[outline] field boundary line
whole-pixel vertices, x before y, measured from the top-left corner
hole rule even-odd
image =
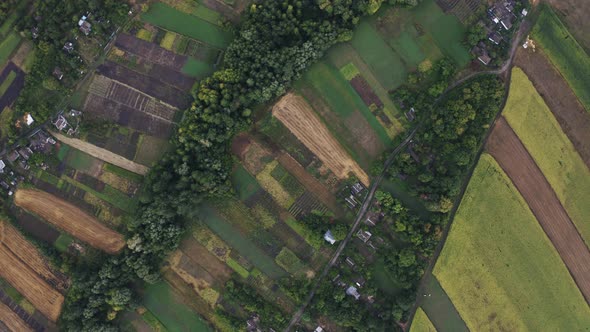
[[[145,166],[132,161],[110,151],[79,139],[71,138],[55,132],[50,131],[52,135],[56,137],[60,141],[107,163],[109,163],[137,174],[143,175],[148,174],[149,168]]]

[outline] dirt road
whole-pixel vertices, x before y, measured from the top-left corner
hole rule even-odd
[[[505,119],[501,118],[497,122],[487,143],[487,148],[510,178],[525,200],[533,213],[558,252],[587,302],[590,303],[590,252],[567,213],[561,204],[552,188],[526,149]]]
[[[533,51],[529,49],[520,49],[517,53],[515,64],[523,69],[533,84],[535,88],[543,98],[563,130],[573,144],[585,163],[590,169],[590,114],[584,108],[565,80],[540,49]]]
[[[122,235],[112,230],[76,206],[48,193],[39,190],[23,189],[18,189],[14,196],[14,203],[18,206],[26,210],[34,213],[41,217],[47,222],[96,248],[111,254],[117,254],[125,245],[125,241]]]
[[[137,174],[144,175],[149,171],[149,168],[143,165],[136,163],[117,154],[84,141],[66,136],[55,132],[50,133],[60,141],[92,156],[99,159]]]

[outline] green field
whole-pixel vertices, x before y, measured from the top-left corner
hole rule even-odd
[[[430,274],[424,278],[424,292],[427,296],[418,297],[418,303],[423,310],[427,315],[434,326],[440,331],[465,332],[470,332],[460,314],[455,307],[453,303],[434,275]]]
[[[410,332],[435,332],[437,331],[432,324],[428,317],[420,307],[417,310],[411,325]]]
[[[15,32],[10,32],[0,43],[0,67],[4,65],[4,64],[9,58],[13,52],[19,44],[22,38]]]
[[[562,130],[559,124],[524,72],[520,68],[515,68],[512,73],[512,81],[508,100],[504,112],[504,116],[525,146],[549,182],[588,246],[590,246],[590,172],[572,144]]]
[[[213,331],[206,322],[195,312],[190,309],[187,305],[183,304],[179,297],[167,283],[161,281],[146,288],[144,296],[144,305],[157,319],[160,323],[164,325],[167,330],[172,331],[186,332],[193,331]]]
[[[207,76],[212,73],[213,69],[212,65],[196,59],[190,56],[187,61],[181,69],[181,72],[191,77],[202,78]]]
[[[6,78],[0,85],[0,96],[2,96],[10,86],[16,77],[17,76],[16,72],[12,71],[10,71],[10,72]]]
[[[584,50],[570,33],[550,7],[546,5],[542,5],[541,13],[535,26],[532,32],[532,37],[537,44],[541,46],[552,62],[564,77],[588,112],[590,112],[590,57]]]
[[[66,252],[69,246],[74,240],[69,234],[62,233],[56,240],[54,243],[55,248],[56,248],[61,252]]]
[[[380,36],[374,28],[368,21],[364,20],[355,28],[354,36],[351,42],[353,46],[363,60],[377,77],[382,85],[389,90],[394,89],[401,85],[407,78],[408,72],[400,56],[394,52]]]
[[[69,149],[69,152],[65,160],[66,164],[71,167],[82,171],[89,172],[91,171],[94,164],[95,158],[79,150],[75,149]]]
[[[232,38],[231,33],[223,30],[217,26],[199,18],[177,10],[162,3],[156,3],[151,5],[149,11],[142,15],[142,20],[147,22],[164,28],[193,38],[219,48],[224,48],[228,45]]]
[[[531,331],[581,331],[590,326],[590,310],[562,261],[520,194],[494,159],[485,153],[479,161],[457,213],[450,234],[434,269],[434,273],[469,328],[474,331],[492,330]]]
[[[245,235],[241,233],[224,219],[213,209],[207,206],[199,207],[198,215],[199,219],[206,225],[226,243],[237,250],[243,256],[251,262],[260,270],[271,278],[277,278],[285,275],[285,271],[280,268],[264,251],[257,247],[255,243],[248,239]]]
[[[233,187],[237,194],[239,199],[243,201],[247,199],[262,189],[256,180],[244,167],[240,165],[235,170],[232,174],[232,181]]]

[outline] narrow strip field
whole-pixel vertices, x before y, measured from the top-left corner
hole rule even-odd
[[[321,160],[333,171],[336,176],[343,179],[347,178],[351,172],[365,185],[369,186],[369,177],[361,168],[346,152],[339,143],[334,138],[303,98],[292,94],[288,94],[282,98],[273,108],[273,115],[278,119]]]
[[[66,289],[67,283],[65,276],[56,273],[49,265],[46,258],[42,255],[36,247],[24,238],[22,234],[10,224],[6,222],[0,221],[0,243],[8,249],[17,257],[24,262],[35,271],[52,286],[62,290]]]
[[[590,326],[590,310],[555,249],[523,199],[496,161],[489,154],[483,154],[475,170],[455,218],[446,243],[433,271],[471,331],[581,331]]]
[[[99,159],[132,172],[143,175],[147,174],[149,168],[143,165],[136,163],[117,154],[84,141],[78,139],[70,138],[61,134],[52,132],[52,134],[60,141],[92,156]]]
[[[554,117],[522,70],[515,68],[512,73],[512,80],[508,100],[503,114],[509,124],[522,142],[549,183],[586,243],[590,248],[590,170],[584,163],[572,144],[563,132]],[[585,127],[586,132],[590,129]]]
[[[15,194],[14,202],[17,206],[34,213],[45,219],[49,223],[59,228],[96,248],[112,254],[119,252],[125,245],[125,241],[122,235],[110,229],[93,217],[89,215],[77,207],[59,198],[48,193],[37,190],[23,189],[19,189]]]
[[[3,266],[0,270],[0,276],[7,281],[25,297],[36,308],[49,319],[55,322],[59,317],[64,300],[64,297],[36,274],[32,269],[20,260],[9,250],[4,245],[0,245],[0,266]]]
[[[496,124],[488,141],[487,148],[512,181],[525,200],[569,270],[582,293],[590,304],[590,251],[586,245],[563,207],[551,187],[530,155],[506,121],[501,118]]]
[[[559,72],[550,62],[542,51],[538,49],[534,52],[530,50],[521,49],[517,52],[516,63],[524,71],[559,123],[562,129],[574,146],[588,167],[590,168],[590,125],[590,115],[579,101],[563,77]]]
[[[10,331],[15,332],[28,332],[32,330],[20,317],[8,307],[4,304],[0,302],[0,322],[4,324]]]

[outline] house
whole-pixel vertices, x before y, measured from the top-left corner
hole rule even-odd
[[[511,29],[513,24],[512,17],[511,15],[506,15],[506,16],[502,18],[500,22],[502,26],[503,26],[505,30],[509,30]]]
[[[328,230],[324,235],[324,239],[328,242],[333,245],[336,241],[332,234],[330,230]]]
[[[324,331],[322,327],[321,326],[317,326],[315,330],[313,331],[316,332],[322,332]]]
[[[68,123],[66,119],[61,115],[60,114],[54,123],[53,123],[56,128],[60,131],[62,130],[68,126]]]
[[[59,67],[55,67],[53,71],[53,76],[58,80],[62,80],[63,76],[64,76],[63,73]]]
[[[26,147],[18,150],[18,154],[23,157],[24,160],[28,160],[33,153],[33,152],[30,148]]]
[[[487,66],[490,62],[492,60],[489,56],[488,54],[484,54],[480,56],[479,55],[478,59],[481,63]]]
[[[16,161],[19,157],[20,156],[16,150],[14,150],[10,152],[7,157],[8,161],[12,163]]]
[[[63,49],[67,52],[70,53],[74,50],[74,46],[72,42],[66,42],[64,45]]]
[[[31,31],[31,35],[33,39],[34,39],[38,38],[39,34],[39,29],[38,27],[34,27],[29,31]]]
[[[87,36],[90,34],[92,25],[87,21],[85,21],[80,25],[79,30],[82,32]]]
[[[349,267],[353,268],[355,265],[354,261],[349,257],[346,257],[345,262]]]
[[[29,114],[31,113],[26,113],[25,116],[25,121],[28,127],[29,126],[34,122],[34,121],[33,117]]]
[[[371,233],[367,231],[359,230],[356,234],[359,239],[365,243],[369,240],[372,235]]]
[[[493,43],[497,45],[503,40],[502,35],[495,31],[488,35],[488,40],[489,40]]]
[[[351,193],[356,196],[357,195],[362,192],[365,188],[360,182],[356,182],[358,183],[353,184],[351,188]]]
[[[409,111],[405,113],[406,118],[410,121],[414,121],[416,118],[415,114],[415,110],[412,106]]]
[[[0,160],[0,173],[4,172],[4,170],[6,166],[4,162],[2,161],[4,160]]]
[[[357,300],[360,298],[360,294],[358,293],[357,288],[353,286],[349,286],[346,291],[346,294],[352,296]]]
[[[524,8],[521,12],[521,17],[524,17],[528,15],[528,12],[526,8]]]

